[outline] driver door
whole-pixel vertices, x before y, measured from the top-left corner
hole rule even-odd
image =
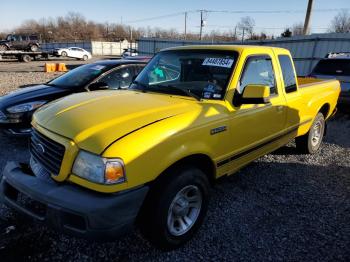
[[[270,103],[266,104],[244,104],[238,107],[233,106],[230,118],[230,125],[231,147],[233,150],[230,154],[230,161],[231,169],[234,169],[249,162],[259,156],[278,140],[275,138],[284,130],[286,123],[286,116],[287,112],[284,94],[277,92],[280,90],[280,82],[276,81],[275,72],[277,66],[276,62],[272,59],[274,53],[267,53],[262,55],[249,56],[246,61],[237,87],[235,92],[242,94],[246,86],[250,84],[264,85],[270,87]]]

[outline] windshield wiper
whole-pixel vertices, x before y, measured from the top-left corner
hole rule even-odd
[[[141,86],[141,89],[140,90],[143,92],[147,92],[148,85],[145,84],[135,80],[131,82],[133,83],[131,84],[135,84]],[[137,89],[139,88],[131,88],[133,89]]]
[[[188,89],[184,89],[176,86],[170,85],[155,85],[158,87],[163,88],[174,89],[178,91],[180,91],[184,94],[186,94],[186,95],[194,98],[199,101],[201,101],[201,97],[197,95],[190,91],[192,90]]]

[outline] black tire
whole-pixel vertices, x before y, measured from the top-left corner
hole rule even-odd
[[[30,55],[24,55],[21,57],[21,61],[25,62],[26,63],[31,61],[32,59]]]
[[[191,166],[176,167],[163,174],[162,178],[153,185],[142,209],[139,219],[141,232],[148,239],[157,247],[164,250],[170,250],[179,247],[191,239],[201,225],[207,211],[210,193],[210,187],[207,176],[199,169]],[[196,199],[196,194],[198,194],[201,204],[195,203],[196,207],[190,207],[192,200],[186,203],[187,198]],[[177,196],[184,196],[180,194],[186,191],[187,197],[184,198],[184,205],[181,207],[175,199],[182,200]],[[179,225],[184,223],[187,228],[184,232],[176,231],[176,223],[180,231],[184,229]],[[181,212],[181,214],[175,214],[175,211]],[[180,234],[171,233],[171,229],[175,232]],[[179,224],[179,217],[183,222]]]
[[[88,60],[88,56],[86,55],[84,55],[82,59],[83,61],[87,61]]]
[[[67,52],[63,51],[61,53],[62,58],[63,57],[67,57]]]
[[[8,49],[9,48],[5,45],[0,45],[0,51],[7,51]]]
[[[39,48],[38,47],[37,45],[31,45],[30,47],[30,51],[35,52],[37,52]]]
[[[298,137],[295,139],[297,151],[304,154],[313,154],[317,152],[321,146],[325,130],[326,123],[324,117],[322,113],[318,113],[314,120],[314,121],[309,131],[305,135]]]

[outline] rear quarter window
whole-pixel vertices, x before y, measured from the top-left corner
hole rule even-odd
[[[295,74],[293,64],[290,57],[287,55],[279,55],[278,57],[282,72],[285,90],[286,93],[291,93],[297,91],[296,75]]]

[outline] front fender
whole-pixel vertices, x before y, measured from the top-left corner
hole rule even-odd
[[[199,154],[208,156],[215,163],[215,156],[222,154],[224,150],[222,141],[228,141],[228,132],[224,132],[211,136],[210,131],[212,127],[210,124],[198,127],[186,128],[185,121],[178,123],[177,130],[172,130],[169,126],[169,121],[162,121],[137,131],[116,142],[108,148],[103,154],[104,157],[113,158],[117,157],[122,158],[125,164],[128,183],[128,187],[131,188],[154,180],[169,167],[180,160],[193,155]]]

